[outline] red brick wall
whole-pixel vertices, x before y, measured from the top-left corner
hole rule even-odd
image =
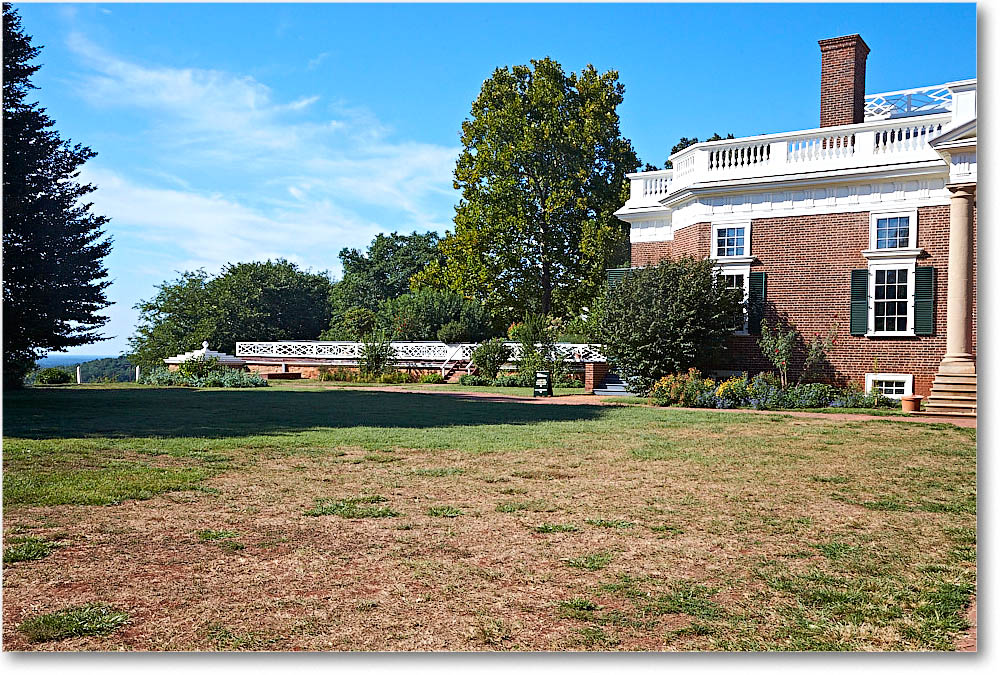
[[[827,373],[830,381],[852,380],[863,386],[865,373],[872,372],[914,374],[914,393],[927,395],[941,359],[945,353],[949,206],[924,207],[918,210],[918,245],[927,252],[917,260],[917,264],[936,267],[935,330],[934,335],[899,338],[873,338],[849,335],[850,306],[849,301],[850,271],[867,267],[867,261],[860,253],[869,246],[869,212],[753,220],[751,251],[758,260],[751,270],[767,272],[767,318],[773,320],[781,316],[791,322],[807,340],[836,324],[838,328],[836,342],[829,359],[836,372]],[[760,352],[755,336],[733,336],[731,369],[755,371],[772,368]],[[789,247],[793,236],[809,245]],[[793,360],[790,371],[794,373],[801,364]]]
[[[927,251],[916,263],[936,267],[935,335],[900,338],[872,338],[849,335],[851,270],[867,268],[867,261],[860,252],[869,248],[869,212],[759,219],[751,221],[751,251],[757,260],[751,270],[767,272],[767,310],[764,316],[772,321],[780,316],[791,322],[807,340],[817,333],[825,334],[836,323],[839,330],[829,359],[834,370],[827,373],[827,380],[843,384],[850,379],[863,386],[866,372],[914,374],[914,393],[928,395],[933,378],[945,350],[949,219],[948,205],[918,209],[918,246]],[[701,223],[676,231],[673,242],[649,242],[664,245],[658,249],[643,242],[632,247],[644,246],[643,263],[633,258],[633,265],[652,264],[669,255],[705,257],[709,254],[710,224]],[[773,369],[757,347],[757,336],[732,336],[730,357],[719,369],[746,370],[752,373]],[[976,296],[973,290],[973,343],[976,339]],[[801,363],[794,359],[789,372],[796,377]],[[973,284],[975,289],[976,272],[974,243]],[[976,212],[972,214],[975,232]]]
[[[821,52],[821,79],[820,126],[824,127],[848,124],[856,124],[864,121],[864,101],[866,66],[866,61],[869,49],[859,35],[849,35],[819,41]]]
[[[643,242],[631,243],[631,266],[640,267],[653,265],[666,258],[689,256],[699,258],[708,257],[710,250],[710,223],[698,223],[676,230],[673,241]]]

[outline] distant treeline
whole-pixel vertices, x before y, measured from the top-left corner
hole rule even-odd
[[[124,382],[135,381],[135,366],[128,361],[127,357],[118,357],[97,359],[80,363],[81,375],[83,382]],[[74,382],[76,375],[76,365],[62,365],[54,368],[70,373]],[[26,383],[32,384],[36,371],[27,376]]]

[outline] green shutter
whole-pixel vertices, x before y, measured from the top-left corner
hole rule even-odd
[[[914,281],[914,330],[916,335],[934,335],[934,316],[935,268],[928,266],[919,266],[915,268]]]
[[[607,282],[609,287],[613,287],[623,279],[628,271],[628,268],[620,268],[616,269],[607,269]]]
[[[868,289],[869,271],[865,269],[851,270],[850,301],[850,335],[866,335],[868,328]]]
[[[766,272],[750,272],[749,281],[748,332],[755,335],[760,334],[766,297]]]

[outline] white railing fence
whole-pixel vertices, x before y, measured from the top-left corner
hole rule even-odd
[[[935,86],[869,95],[865,97],[865,119],[883,119],[951,111],[953,103],[950,90],[944,84]]]
[[[252,362],[254,358],[291,360],[302,358],[327,361],[344,364],[355,363],[360,359],[363,344],[359,342],[337,341],[277,341],[273,342],[237,342],[236,347],[236,357]],[[405,364],[425,364],[440,368],[443,372],[452,364],[469,367],[472,353],[479,345],[475,343],[448,344],[441,342],[424,341],[416,342],[393,341],[392,345],[398,362]],[[555,352],[569,362],[582,363],[607,361],[597,345],[578,343],[555,343]],[[506,342],[512,353],[511,362],[519,361],[522,352],[520,343]]]

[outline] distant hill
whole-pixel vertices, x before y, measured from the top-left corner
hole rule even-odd
[[[93,358],[82,356],[54,355],[38,361],[39,368],[55,367],[70,373],[75,380],[76,366],[80,365],[82,379],[84,383],[98,381],[125,382],[134,381],[135,373],[135,367],[124,357],[101,357]],[[30,384],[34,378],[34,372],[26,378],[26,382]],[[51,359],[57,359],[62,361],[53,363]]]
[[[38,360],[37,363],[39,368],[66,366],[80,364],[85,362],[103,359],[113,359],[118,357],[111,355],[91,355],[69,354],[60,354],[50,354]]]

